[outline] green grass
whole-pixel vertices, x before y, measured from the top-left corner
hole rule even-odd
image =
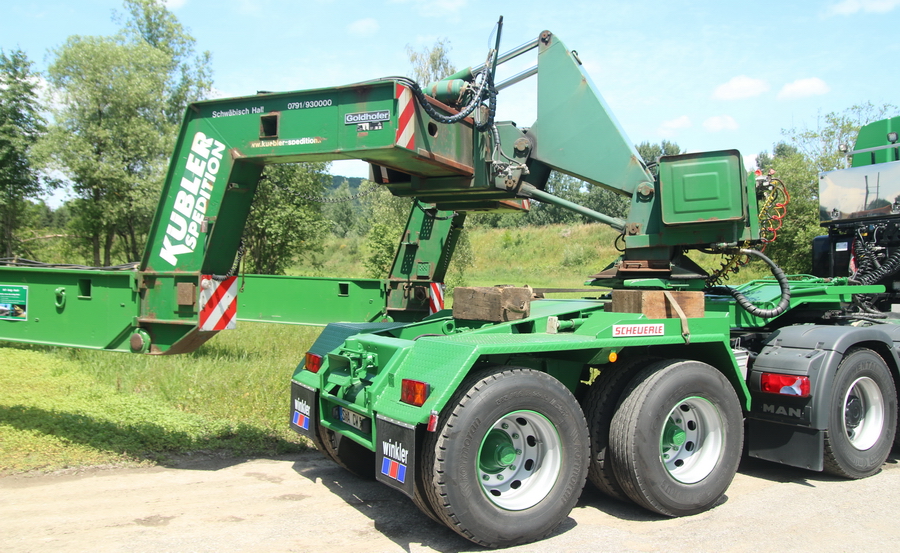
[[[321,330],[315,327],[239,323],[237,330],[223,332],[195,352],[179,356],[145,356],[82,350],[8,345],[0,349],[0,473],[93,465],[161,462],[200,451],[224,451],[245,455],[269,455],[303,450],[308,444],[288,429],[289,378],[300,359]],[[466,276],[466,286],[525,285],[536,287],[580,287],[588,276],[604,269],[618,254],[613,246],[617,233],[601,225],[554,226],[535,228],[473,229],[470,236],[476,262]],[[314,263],[295,267],[291,274],[363,277],[359,240],[331,238],[327,245],[328,256],[320,256]],[[764,267],[755,262],[728,283],[769,275]],[[694,258],[705,268],[718,267],[717,258],[695,254]]]
[[[618,233],[605,225],[592,224],[588,225],[551,225],[539,227],[506,228],[502,229],[482,228],[469,229],[474,256],[474,266],[466,274],[464,286],[491,286],[497,284],[527,285],[544,288],[550,287],[569,288],[582,286],[589,276],[602,270],[620,255],[614,245]],[[365,251],[360,238],[352,235],[345,238],[329,237],[326,241],[325,254],[314,256],[289,270],[290,275],[321,276],[367,277],[360,259]],[[729,284],[769,276],[768,270],[759,262],[754,262],[729,280]],[[692,252],[689,256],[709,271],[718,268],[721,257]]]
[[[170,357],[142,356],[82,350],[11,347],[0,348],[4,361],[0,366],[0,379],[4,384],[0,394],[0,473],[34,470],[53,470],[76,466],[164,462],[181,455],[198,452],[225,452],[243,455],[271,455],[305,450],[309,444],[288,429],[289,378],[301,355],[319,332],[317,328],[243,323],[237,331],[225,332],[192,354]]]

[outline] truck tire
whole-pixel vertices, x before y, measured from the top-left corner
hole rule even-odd
[[[734,477],[740,460],[743,443],[743,423],[741,407],[733,387],[721,372],[704,363],[691,360],[664,360],[650,365],[635,376],[625,393],[611,423],[610,448],[613,470],[624,492],[636,503],[652,511],[669,516],[681,516],[699,513],[712,507],[721,499]]]
[[[348,471],[361,478],[371,480],[375,479],[375,453],[358,443],[318,424],[317,428],[318,440],[315,440],[315,444],[323,454]]]
[[[602,493],[614,499],[625,501],[630,501],[615,476],[609,457],[609,444],[610,424],[622,394],[637,371],[659,359],[651,357],[629,359],[618,364],[604,365],[600,374],[590,387],[584,399],[584,410],[588,426],[590,441],[590,457],[588,478]]]
[[[444,521],[439,515],[429,499],[426,489],[431,486],[431,482],[430,473],[426,474],[426,471],[421,468],[422,466],[422,446],[421,444],[416,447],[420,453],[420,458],[418,464],[419,469],[415,471],[415,482],[414,493],[412,499],[414,504],[422,513],[435,522],[441,525],[445,525]],[[422,439],[422,444],[426,441]]]
[[[442,413],[435,433],[428,433],[422,457],[423,480],[432,484],[425,487],[429,502],[446,525],[467,539],[486,547],[505,547],[545,538],[567,517],[581,493],[586,478],[589,449],[586,423],[579,405],[569,390],[553,377],[541,372],[521,367],[496,366],[473,374],[465,379]]]
[[[868,348],[853,348],[846,353],[836,372],[829,408],[831,421],[825,434],[824,461],[825,471],[835,475],[856,479],[866,477],[878,472],[885,461],[893,445],[897,421],[897,397],[892,376],[882,357]]]

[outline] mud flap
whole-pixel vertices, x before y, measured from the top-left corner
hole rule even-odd
[[[385,484],[399,490],[411,498],[414,496],[415,476],[415,463],[416,455],[415,451],[416,435],[415,426],[377,415],[376,420],[376,435],[378,439],[376,446],[376,479]]]
[[[291,407],[290,426],[295,432],[308,438],[313,439],[315,444],[316,428],[318,421],[318,403],[317,399],[318,391],[293,380],[291,382]]]

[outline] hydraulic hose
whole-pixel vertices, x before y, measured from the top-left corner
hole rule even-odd
[[[788,280],[781,268],[777,266],[774,262],[760,251],[749,249],[739,249],[740,253],[757,257],[764,261],[769,266],[774,277],[779,284],[781,291],[780,301],[774,309],[762,309],[755,306],[742,294],[737,289],[729,287],[719,287],[712,289],[715,293],[724,292],[732,296],[742,308],[752,315],[762,318],[774,318],[784,313],[788,308],[790,304],[791,291]]]
[[[419,104],[428,115],[434,120],[444,124],[454,124],[468,117],[483,101],[488,100],[489,104],[489,110],[494,112],[496,104],[496,91],[493,90],[493,81],[488,72],[480,86],[476,90],[468,104],[465,106],[456,114],[448,116],[440,113],[426,100],[425,95],[420,86],[416,81],[405,77],[391,77],[394,79],[402,82],[408,86]],[[492,121],[492,116],[488,121]]]
[[[856,282],[863,285],[867,285],[875,283],[882,279],[895,274],[900,268],[900,249],[896,249],[891,255],[881,266],[856,278]]]

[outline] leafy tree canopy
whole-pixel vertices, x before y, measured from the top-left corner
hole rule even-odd
[[[247,250],[245,265],[247,272],[265,274],[282,274],[293,264],[295,257],[307,252],[320,251],[323,238],[326,232],[326,226],[322,216],[320,204],[314,201],[322,196],[331,179],[327,172],[327,164],[320,162],[276,165],[266,167],[264,177],[260,180],[244,232],[244,240]]]
[[[450,42],[447,38],[441,38],[436,40],[431,48],[424,48],[419,51],[414,50],[411,46],[407,45],[406,50],[411,66],[412,77],[423,86],[439,80],[457,71],[449,60]]]
[[[764,151],[756,158],[759,169],[775,171],[775,176],[784,182],[791,196],[782,228],[778,232],[778,238],[765,250],[787,273],[810,273],[812,268],[811,243],[814,237],[824,233],[819,223],[818,173],[849,167],[845,154],[838,149],[841,144],[853,145],[861,125],[891,116],[898,108],[889,104],[878,106],[867,102],[852,106],[842,112],[831,112],[818,118],[816,127],[791,128],[781,131],[787,140],[776,143],[773,148],[773,156]]]
[[[40,113],[41,108],[38,98],[38,76],[31,70],[31,62],[21,50],[13,50],[8,54],[0,50],[0,247],[7,258],[19,252],[20,240],[16,233],[23,224],[23,216],[27,198],[35,198],[44,191],[40,177],[31,160],[32,148],[45,130],[45,122]]]

